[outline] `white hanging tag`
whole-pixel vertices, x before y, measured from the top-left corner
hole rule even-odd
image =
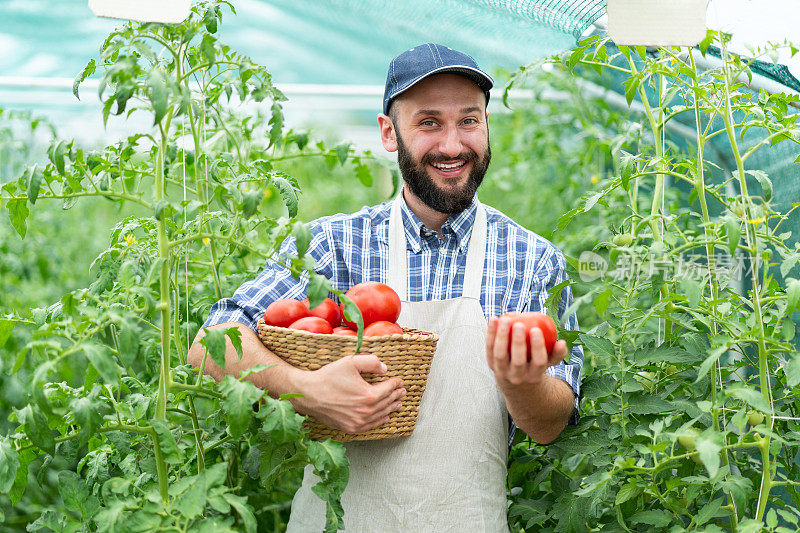
[[[191,0],[89,0],[88,4],[93,13],[99,17],[132,20],[142,22],[181,23],[189,16]]]
[[[608,33],[616,45],[655,46],[695,46],[706,37],[706,20],[707,0],[607,0]]]

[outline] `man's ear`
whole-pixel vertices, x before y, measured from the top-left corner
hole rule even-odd
[[[396,133],[392,119],[388,115],[380,113],[378,117],[379,130],[383,147],[389,152],[393,152],[398,149]]]

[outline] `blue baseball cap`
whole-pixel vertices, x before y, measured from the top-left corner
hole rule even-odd
[[[493,79],[479,68],[475,60],[468,55],[439,44],[431,43],[426,43],[407,50],[396,57],[390,62],[385,89],[383,103],[383,112],[387,115],[392,101],[399,95],[420,81],[434,74],[453,73],[461,75],[475,82],[485,94],[487,103],[490,95],[489,91],[493,86]]]

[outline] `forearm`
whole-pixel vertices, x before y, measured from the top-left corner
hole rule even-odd
[[[561,379],[546,375],[537,383],[522,383],[518,385],[507,383],[500,385],[509,413],[517,426],[539,444],[546,444],[554,440],[564,429],[574,409],[574,393],[569,385]]]
[[[212,377],[219,382],[228,374],[238,379],[241,372],[257,365],[266,365],[272,367],[249,375],[244,379],[250,381],[258,387],[267,390],[270,396],[277,397],[283,394],[300,392],[303,371],[288,364],[265,347],[251,329],[241,323],[224,323],[209,327],[209,329],[227,329],[231,327],[237,327],[241,333],[242,355],[241,359],[227,336],[225,338],[226,342],[225,367],[221,368],[210,356],[206,357],[204,373]],[[200,330],[188,354],[188,362],[196,368],[200,366],[206,350],[198,341],[204,337],[204,331]]]

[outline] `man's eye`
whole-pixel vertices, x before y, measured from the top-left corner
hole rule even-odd
[[[423,126],[430,127],[432,127],[436,125],[435,121],[431,120],[426,120],[419,123]]]
[[[471,125],[477,124],[479,122],[474,118],[465,118],[463,122],[464,124]]]

